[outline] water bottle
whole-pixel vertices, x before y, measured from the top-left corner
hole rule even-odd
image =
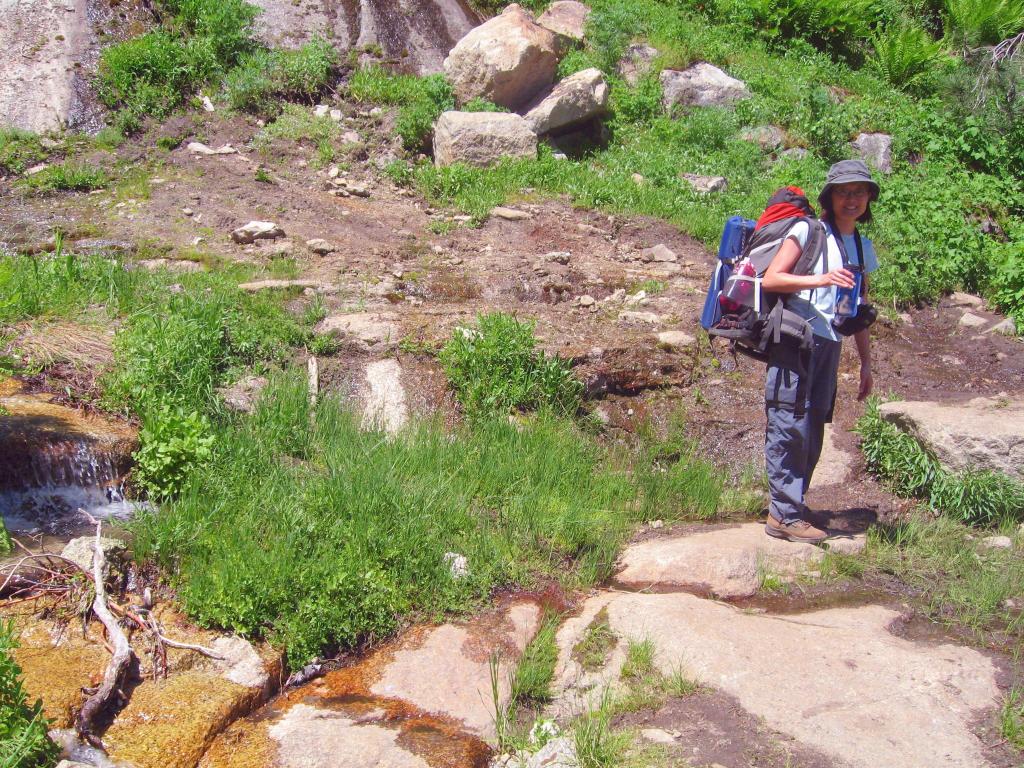
[[[737,266],[735,271],[730,277],[721,293],[719,300],[724,312],[738,312],[743,306],[754,307],[754,297],[756,270],[748,259],[743,261]]]
[[[857,315],[862,282],[862,267],[855,265],[851,265],[847,267],[854,275],[854,286],[850,288],[838,287],[836,292],[835,315],[835,321],[838,322]]]

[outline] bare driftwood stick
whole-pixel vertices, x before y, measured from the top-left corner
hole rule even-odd
[[[311,355],[307,362],[307,379],[309,400],[311,406],[315,407],[316,402],[319,395],[319,366],[317,358]]]
[[[115,695],[119,693],[120,686],[133,655],[128,639],[108,607],[103,577],[104,556],[100,541],[101,523],[89,517],[96,525],[96,540],[94,544],[93,569],[95,596],[92,609],[105,628],[109,639],[113,646],[113,655],[105,671],[103,680],[98,690],[87,699],[79,713],[76,722],[76,728],[81,738],[94,742],[96,738],[92,733],[97,718]]]

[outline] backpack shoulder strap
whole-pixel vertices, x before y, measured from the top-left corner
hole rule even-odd
[[[808,224],[808,238],[802,250],[800,257],[792,270],[792,274],[800,276],[812,274],[815,266],[825,257],[827,249],[827,232],[824,225],[819,219],[805,216],[802,220]]]

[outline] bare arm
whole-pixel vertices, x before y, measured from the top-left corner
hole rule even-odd
[[[854,276],[849,270],[838,268],[822,275],[811,275],[801,276],[793,275],[792,272],[802,252],[801,246],[793,237],[786,239],[774,257],[762,280],[764,290],[776,293],[793,293],[803,290],[833,285],[850,288],[854,286]]]

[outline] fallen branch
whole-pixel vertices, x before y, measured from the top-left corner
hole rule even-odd
[[[98,740],[93,733],[97,719],[115,695],[120,694],[120,686],[134,654],[124,632],[108,607],[103,576],[105,558],[101,544],[101,523],[90,516],[90,521],[96,524],[96,539],[94,543],[93,566],[93,575],[95,595],[92,608],[106,630],[108,638],[113,641],[113,655],[105,671],[103,680],[98,690],[86,700],[76,719],[76,729],[80,737],[95,745]]]

